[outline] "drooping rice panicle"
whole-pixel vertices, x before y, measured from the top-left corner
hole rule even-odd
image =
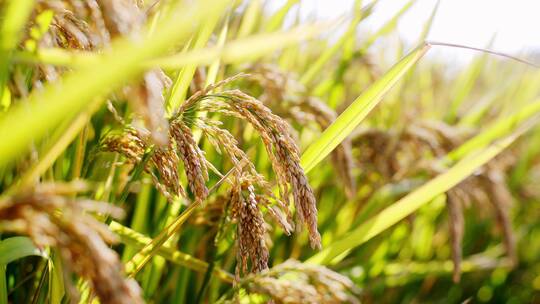
[[[140,289],[135,280],[124,278],[122,266],[117,254],[107,245],[117,241],[116,237],[109,231],[107,226],[85,212],[90,211],[115,215],[123,215],[122,210],[104,203],[80,200],[65,196],[85,189],[79,182],[65,185],[59,184],[40,184],[36,188],[5,199],[0,202],[0,230],[20,233],[28,235],[38,247],[54,246],[58,248],[65,263],[64,267],[89,281],[93,290],[99,298],[102,303],[143,303]]]
[[[227,115],[232,115],[246,120],[257,130],[261,137],[277,177],[281,195],[284,201],[288,201],[288,197],[291,192],[294,199],[298,221],[306,226],[309,232],[309,237],[312,248],[320,248],[320,236],[317,229],[317,210],[315,196],[300,165],[299,152],[294,140],[291,136],[288,124],[282,119],[274,114],[258,100],[237,90],[232,90],[212,95],[215,99],[211,105],[205,106],[204,110],[218,111]]]
[[[348,278],[322,266],[305,264],[294,260],[288,260],[283,263],[275,266],[260,273],[250,275],[244,278],[238,285],[244,288],[250,293],[260,294],[265,295],[277,303],[360,303],[355,294],[358,292],[353,282]]]
[[[180,183],[178,172],[179,158],[175,150],[173,141],[169,141],[168,146],[155,148],[152,152],[150,165],[146,165],[145,170],[152,174],[153,167],[158,171],[160,179],[152,175],[152,181],[156,186],[170,201],[174,199],[172,196],[185,196],[185,192]],[[140,162],[148,148],[149,148],[138,131],[127,126],[121,134],[113,134],[109,135],[102,140],[103,149],[108,151],[121,153],[131,162],[136,163]]]
[[[197,200],[202,201],[208,196],[208,190],[205,184],[208,179],[208,175],[204,153],[198,146],[193,137],[191,130],[180,120],[171,121],[170,129],[171,135],[175,142],[178,153],[183,162],[190,188]]]
[[[248,272],[248,260],[250,261],[251,267],[251,272],[259,272],[268,268],[269,251],[266,245],[265,234],[266,234],[265,223],[257,201],[254,188],[250,181],[239,175],[236,178],[231,191],[231,216],[237,220],[237,245],[238,243],[237,258],[238,263],[236,270],[238,279],[240,274]]]

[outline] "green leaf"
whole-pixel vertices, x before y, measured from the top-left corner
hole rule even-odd
[[[196,202],[188,206],[173,222],[168,225],[154,238],[149,242],[125,264],[126,273],[131,277],[135,276],[158,252],[172,236],[179,232],[183,224],[196,209],[200,204]]]
[[[11,104],[12,100],[11,93],[8,87],[9,86],[5,86],[4,85],[2,94],[0,98],[0,112],[3,112],[8,110]],[[0,88],[1,91],[3,89],[1,88]]]
[[[293,6],[300,2],[300,0],[289,0],[272,16],[271,16],[266,26],[266,31],[271,32],[272,32],[280,28],[286,16],[290,10]]]
[[[379,38],[392,32],[397,26],[399,20],[402,16],[404,14],[409,10],[412,5],[416,0],[410,0],[388,21],[376,32],[368,37],[368,38],[361,48],[361,51],[364,52]]]
[[[46,254],[34,246],[33,242],[27,237],[12,237],[0,241],[0,304],[8,304],[8,294],[6,276],[6,265],[11,262],[29,256],[42,256],[40,257],[48,258]]]
[[[422,206],[450,189],[472,174],[478,169],[496,156],[513,142],[524,130],[520,131],[486,148],[472,153],[467,157],[457,163],[447,171],[439,175],[425,184],[368,220],[309,259],[308,263],[325,264],[333,264],[338,262],[352,249],[366,242],[405,218],[417,210]]]
[[[314,63],[310,65],[309,69],[304,73],[300,79],[301,84],[308,84],[319,74],[321,70],[325,65],[336,53],[342,49],[346,42],[348,42],[356,33],[356,28],[359,23],[363,20],[366,14],[375,3],[371,3],[367,8],[358,9],[346,32],[342,35],[340,39],[334,45],[330,47],[325,49]]]
[[[173,69],[190,64],[210,64],[217,59],[221,59],[225,63],[240,63],[259,58],[281,48],[312,38],[334,26],[334,23],[315,23],[317,24],[302,25],[289,30],[256,35],[251,36],[226,43],[224,46],[218,46],[206,48],[196,51],[191,51],[184,54],[180,54],[157,59],[145,64],[148,66],[158,66],[167,69]]]
[[[98,100],[91,103],[87,109],[78,115],[65,127],[58,127],[52,136],[51,142],[42,148],[39,152],[40,157],[38,161],[33,164],[20,178],[17,182],[13,183],[4,193],[4,195],[14,194],[19,189],[29,186],[34,181],[38,179],[46,170],[50,168],[57,159],[75,138],[91,118],[92,114],[97,110],[97,106],[100,101]]]
[[[16,47],[20,40],[22,32],[35,4],[35,0],[11,0],[9,1],[3,1],[0,5],[3,9],[3,13],[0,17],[0,101],[4,100],[4,87],[8,78],[8,74],[11,58],[12,60],[12,52]]]
[[[49,287],[50,303],[56,304],[62,302],[62,299],[65,293],[64,285],[64,281],[62,268],[62,263],[58,252],[54,252],[52,255],[52,259],[48,259],[49,277]]]
[[[249,2],[249,3],[243,15],[242,22],[240,26],[238,31],[237,38],[241,38],[250,35],[253,31],[257,23],[260,18],[260,15],[262,11],[262,5],[261,0],[253,0]]]
[[[10,0],[2,3],[4,11],[2,18],[0,32],[0,48],[5,51],[14,49],[17,45],[20,39],[22,31],[30,15],[35,4],[35,0]]]
[[[5,265],[16,260],[29,256],[39,256],[47,258],[47,255],[42,251],[35,247],[31,239],[27,237],[11,237],[0,242],[0,264]]]
[[[179,72],[171,90],[170,96],[167,102],[167,110],[169,114],[175,111],[185,99],[189,87],[192,81],[197,65],[194,64],[184,66],[180,72]],[[197,37],[193,45],[193,49],[195,50],[203,48],[207,43],[213,31],[219,20],[217,15],[215,18],[206,20],[197,35]]]
[[[336,23],[328,22],[297,26],[289,30],[255,35],[228,42],[226,44],[207,47],[188,51],[177,54],[140,61],[133,65],[142,68],[150,68],[159,67],[169,70],[175,70],[190,65],[209,65],[219,59],[224,63],[239,63],[253,60],[277,50],[315,37],[321,33],[333,28]],[[90,66],[94,66],[100,63],[101,56],[89,52],[71,51],[55,48],[39,49],[36,53],[22,52],[16,53],[14,59],[20,62],[29,63],[36,63],[83,68]]]
[[[513,131],[517,126],[534,115],[540,112],[540,99],[526,105],[515,113],[507,117],[501,118],[492,124],[486,127],[483,132],[470,139],[449,153],[446,158],[450,161],[455,161],[460,159],[472,151],[486,146],[493,141],[506,135]]]
[[[216,58],[211,64],[208,69],[207,78],[205,82],[205,87],[215,83],[221,64],[220,58]],[[229,29],[230,15],[230,11],[226,18],[225,23],[218,37],[216,46],[222,49],[226,42]]]
[[[430,46],[428,44],[424,44],[414,50],[391,68],[388,72],[369,87],[326,129],[318,139],[309,146],[302,156],[301,164],[306,172],[310,171],[350,134],[381,100],[385,95],[416,62],[426,53]]]
[[[6,277],[6,265],[0,264],[0,304],[8,304],[8,291]]]
[[[387,277],[387,283],[396,282],[408,282],[414,278],[428,276],[449,276],[453,270],[453,261],[449,260],[432,260],[434,261],[423,262],[410,261],[404,262],[393,262],[386,264],[383,271],[383,275]],[[486,256],[482,254],[478,254],[466,259],[461,262],[461,269],[462,273],[467,273],[478,272],[500,268],[512,269],[512,263],[508,258],[500,257],[493,258],[495,257]]]

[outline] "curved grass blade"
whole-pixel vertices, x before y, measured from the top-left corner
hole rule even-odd
[[[48,293],[50,297],[50,303],[62,303],[62,299],[65,293],[63,272],[62,267],[60,256],[58,251],[53,251],[52,258],[48,260],[49,282],[49,291]]]
[[[94,101],[88,108],[88,109],[82,112],[64,128],[58,128],[53,136],[53,140],[40,154],[39,152],[40,158],[29,170],[24,173],[20,179],[4,192],[4,195],[14,194],[19,189],[24,188],[29,186],[43,174],[47,169],[51,167],[56,160],[75,138],[89,121],[93,113],[97,110],[96,106],[98,103]]]
[[[281,27],[286,16],[292,7],[296,5],[296,4],[300,2],[300,0],[289,0],[272,16],[271,16],[266,26],[266,31],[271,32],[275,31]]]
[[[13,237],[5,239],[0,242],[0,264],[6,265],[16,260],[29,256],[39,256],[47,259],[47,255],[36,247],[35,246],[30,238],[26,237],[18,236],[20,237]]]
[[[405,4],[392,18],[381,27],[378,31],[371,35],[369,37],[363,45],[361,49],[361,53],[365,53],[374,42],[381,37],[390,33],[396,28],[399,20],[402,16],[404,14],[409,10],[412,5],[416,0],[411,0]]]
[[[262,10],[262,5],[261,0],[253,0],[249,2],[248,6],[245,11],[237,34],[237,38],[242,38],[247,36],[251,34],[256,26],[261,14]]]
[[[224,46],[218,45],[184,52],[177,54],[133,63],[143,68],[150,68],[159,67],[169,70],[179,69],[188,65],[209,65],[219,59],[223,64],[238,63],[259,58],[274,51],[297,43],[306,40],[311,39],[335,26],[336,23],[328,22],[305,25],[301,25],[289,30],[255,35],[228,42]],[[86,52],[72,52],[61,49],[54,48],[40,49],[36,53],[20,52],[15,54],[14,60],[25,63],[38,63],[83,68],[92,65],[99,64],[101,56]]]
[[[44,258],[48,258],[44,252],[35,247],[31,239],[27,237],[12,237],[4,240],[0,241],[0,303],[4,304],[8,304],[8,293],[7,288],[6,273],[5,273],[7,264],[16,260],[29,256],[40,256]]]
[[[255,35],[229,42],[221,47],[219,46],[201,49],[200,51],[193,51],[154,60],[145,64],[152,67],[157,66],[166,69],[173,69],[184,66],[188,64],[198,64],[196,65],[210,64],[217,59],[221,59],[223,63],[239,63],[255,59],[279,49],[312,38],[334,26],[336,23],[318,23],[307,25],[301,25],[290,30],[263,34]]]
[[[350,134],[381,100],[385,95],[401,78],[407,71],[415,65],[418,61],[430,48],[430,44],[423,44],[411,52],[404,58],[396,64],[383,76],[374,83],[367,89],[328,127],[316,141],[309,146],[302,156],[301,164],[307,173],[324,158]]]
[[[355,34],[357,25],[361,22],[370,11],[376,2],[376,0],[364,8],[357,9],[357,11],[347,30],[335,44],[328,48],[324,50],[318,58],[301,77],[300,82],[305,85],[309,83],[319,74],[321,70],[325,65],[337,52],[341,50],[345,43],[349,41]],[[359,6],[358,0],[355,6]]]
[[[194,76],[197,65],[194,64],[184,66],[179,72],[171,90],[170,96],[167,102],[167,112],[171,113],[175,111],[185,99],[189,86]],[[213,31],[219,20],[219,16],[215,16],[215,18],[206,20],[204,24],[201,28],[194,43],[193,48],[195,50],[203,48],[207,43]]]
[[[0,3],[3,11],[0,21],[0,100],[3,100],[4,88],[8,78],[10,62],[12,58],[12,54],[20,40],[22,32],[35,4],[35,0],[13,0]]]
[[[508,134],[524,121],[528,119],[539,112],[540,112],[540,99],[528,104],[515,113],[507,117],[502,118],[486,128],[483,132],[474,137],[447,154],[446,159],[449,161],[455,161],[462,158],[473,150],[485,147],[491,142]]]
[[[221,64],[220,58],[216,58],[210,65],[208,69],[207,76],[205,83],[205,88],[215,83],[216,81]],[[227,38],[229,29],[230,15],[230,11],[225,18],[225,22],[221,31],[218,37],[216,46],[222,49],[226,42]]]

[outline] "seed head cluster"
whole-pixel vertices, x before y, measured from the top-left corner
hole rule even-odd
[[[70,273],[73,272],[89,281],[91,287],[102,303],[143,303],[139,286],[134,280],[125,278],[123,274],[123,267],[115,251],[107,245],[116,242],[116,237],[109,231],[107,226],[86,212],[98,212],[103,214],[122,215],[122,210],[100,202],[72,199],[67,196],[86,188],[78,182],[70,184],[41,184],[34,189],[0,201],[0,230],[14,232],[28,235],[38,247],[43,249],[47,246],[53,246],[58,248],[65,263],[64,268],[67,272],[66,283],[70,285]],[[77,295],[73,292],[76,288],[72,287],[71,302],[76,302]]]
[[[292,137],[289,125],[282,119],[274,114],[258,100],[238,90],[232,90],[210,95],[211,101],[201,105],[201,109],[217,111],[224,114],[240,118],[251,124],[260,135],[277,177],[281,197],[285,202],[289,201],[289,194],[293,196],[296,209],[296,214],[299,222],[307,226],[312,247],[316,248],[320,247],[320,236],[317,229],[317,212],[315,196],[300,165],[299,151]]]
[[[208,190],[205,184],[208,179],[206,160],[204,156],[204,152],[200,149],[194,139],[190,129],[185,124],[182,120],[176,120],[171,123],[170,132],[176,143],[179,154],[184,164],[186,174],[190,188],[194,194],[195,198],[202,201],[208,196]]]
[[[268,264],[269,254],[265,239],[266,233],[265,222],[262,213],[259,208],[259,206],[253,185],[247,180],[243,180],[242,177],[238,177],[231,192],[231,200],[232,216],[237,222],[237,236],[238,242],[237,259],[239,263],[237,266],[237,275],[248,272],[248,258],[251,263],[251,271],[258,272],[268,268]]]
[[[105,151],[117,152],[125,156],[128,161],[134,163],[138,163],[142,161],[145,153],[152,153],[149,163],[146,164],[145,169],[152,176],[152,180],[157,189],[171,202],[174,198],[180,195],[185,196],[185,192],[182,187],[179,178],[178,170],[179,160],[178,154],[174,151],[174,142],[170,140],[166,147],[157,147],[153,152],[148,152],[148,142],[141,133],[133,128],[128,126],[119,134],[111,134],[105,137],[102,142],[102,146]],[[154,167],[157,171],[160,178],[154,175],[152,170]]]
[[[360,303],[356,295],[358,293],[352,281],[346,277],[329,269],[322,266],[304,264],[294,260],[289,260],[281,264],[275,266],[260,273],[252,274],[246,277],[240,282],[239,286],[244,288],[250,293],[264,295],[277,303]]]

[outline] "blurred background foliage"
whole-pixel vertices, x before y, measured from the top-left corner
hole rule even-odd
[[[148,303],[210,303],[229,300],[252,303],[269,300],[260,289],[250,289],[249,277],[233,287],[237,250],[235,230],[225,207],[231,186],[217,173],[209,172],[209,196],[196,208],[185,207],[195,197],[181,164],[179,181],[189,198],[170,201],[153,183],[151,174],[159,169],[144,170],[146,156],[132,164],[125,156],[102,148],[104,139],[121,131],[125,124],[142,124],[158,139],[159,131],[152,123],[172,116],[187,99],[206,87],[240,73],[250,74],[212,89],[215,94],[234,88],[254,97],[291,125],[293,137],[301,152],[301,162],[316,197],[323,250],[311,249],[306,231],[287,235],[270,220],[267,225],[270,269],[294,258],[305,266],[321,264],[353,281],[355,297],[366,303],[460,303],[464,302],[529,303],[540,302],[540,179],[539,69],[501,56],[477,53],[471,62],[458,68],[429,55],[429,48],[454,49],[424,43],[436,13],[436,4],[415,45],[404,42],[395,34],[400,19],[416,1],[403,2],[403,9],[379,28],[362,28],[380,1],[356,1],[348,14],[332,22],[299,18],[300,1],[289,0],[279,9],[270,11],[266,1],[139,1],[146,20],[139,25],[132,19],[125,26],[141,28],[141,35],[111,34],[111,44],[84,45],[73,26],[80,22],[55,7],[76,8],[82,1],[50,1],[4,0],[2,4],[0,66],[0,186],[2,204],[39,183],[83,180],[92,186],[81,194],[66,194],[110,203],[126,210],[124,219],[112,220],[103,214],[95,216],[120,237],[114,246],[128,274],[134,275]],[[65,280],[72,280],[82,302],[92,302],[92,293],[83,280],[62,275],[63,263],[55,246],[37,249],[28,238],[11,234],[5,222],[0,245],[0,303],[70,302]],[[274,184],[277,176],[258,133],[244,121],[216,113],[194,113],[222,122],[261,174]],[[173,81],[163,92],[163,110],[131,102],[121,88],[157,66]],[[207,161],[224,176],[233,166],[193,124],[192,131]],[[55,30],[74,35],[50,46],[42,42]],[[273,294],[277,303],[295,301]]]

